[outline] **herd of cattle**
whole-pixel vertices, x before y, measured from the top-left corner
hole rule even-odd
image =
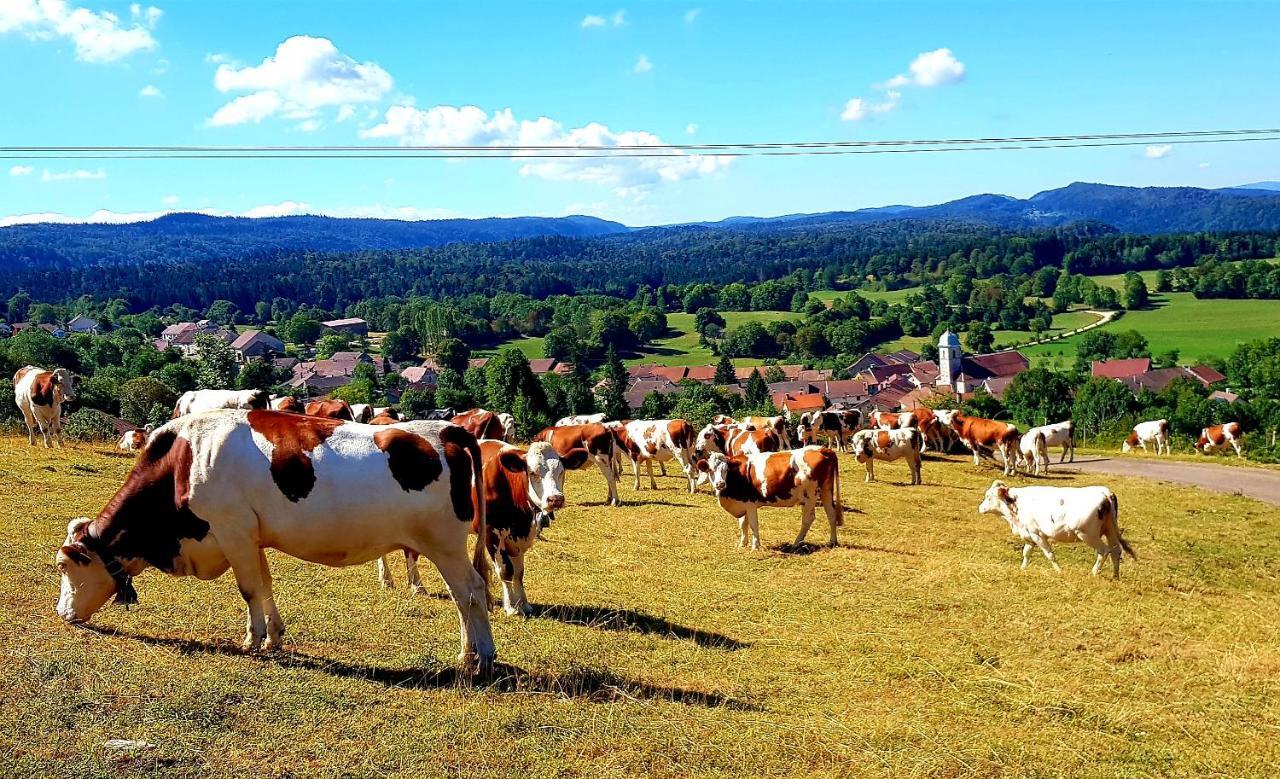
[[[401,421],[395,410],[323,400],[303,404],[259,391],[197,390],[181,396],[170,423],[123,436],[119,448],[141,452],[124,485],[96,517],[73,519],[56,558],[62,581],[57,612],[70,623],[86,622],[111,596],[124,605],[137,601],[131,578],[147,567],[211,580],[231,569],[248,607],[247,649],[278,647],[284,627],[275,605],[265,547],[330,567],[377,561],[381,584],[394,586],[386,555],[402,550],[409,586],[421,591],[416,559],[424,555],[438,568],[458,609],[462,630],[462,661],[488,665],[495,655],[488,619],[489,576],[497,573],[507,614],[532,613],[524,587],[525,555],[565,503],[565,471],[598,468],[607,486],[607,505],[622,505],[618,490],[625,460],[630,462],[637,492],[642,463],[655,490],[654,463],[679,466],[692,494],[708,483],[722,508],[739,522],[739,547],[760,548],[759,508],[801,507],[801,524],[794,544],[803,544],[820,505],[827,519],[833,547],[843,515],[837,452],[851,454],[873,481],[875,461],[906,461],[912,485],[922,484],[922,454],[930,449],[946,454],[959,441],[979,465],[982,455],[997,460],[1006,475],[1048,472],[1050,447],[1063,447],[1059,463],[1074,457],[1075,431],[1071,421],[1019,431],[1014,425],[946,410],[874,412],[865,421],[858,410],[837,408],[799,415],[792,427],[784,416],[718,417],[699,432],[682,419],[606,421],[602,414],[567,417],[538,433],[526,449],[514,445],[515,425],[510,415],[475,409],[459,413],[443,408],[418,421]],[[978,511],[1001,515],[1024,544],[1022,567],[1037,547],[1057,570],[1051,542],[1083,541],[1097,551],[1096,575],[1109,555],[1118,578],[1121,553],[1134,554],[1120,534],[1117,497],[1106,487],[1011,487],[996,480],[985,495]],[[75,398],[74,379],[63,369],[50,371],[28,366],[14,376],[15,395],[34,446],[36,429],[61,443],[61,404]],[[1157,453],[1169,450],[1168,423],[1160,419],[1136,425],[1123,450],[1154,443]],[[1201,452],[1231,446],[1240,454],[1240,426],[1232,423],[1204,429],[1196,448]],[[468,556],[467,534],[481,539]]]

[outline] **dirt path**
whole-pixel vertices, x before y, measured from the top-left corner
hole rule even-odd
[[[1074,468],[1087,473],[1107,473],[1128,476],[1137,476],[1156,480],[1196,486],[1221,493],[1238,494],[1280,506],[1280,471],[1257,468],[1227,466],[1208,463],[1192,463],[1176,461],[1160,461],[1153,458],[1108,458],[1090,457],[1085,459],[1078,458],[1074,464],[1068,463],[1061,466],[1064,470]]]
[[[1107,324],[1114,320],[1118,313],[1117,311],[1087,310],[1087,313],[1093,314],[1099,317],[1096,321],[1072,330],[1063,332],[1041,339],[1025,343],[1015,347],[1010,347],[998,351],[1013,351],[1024,348],[1063,340]]]

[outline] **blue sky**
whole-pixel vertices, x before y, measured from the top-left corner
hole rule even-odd
[[[107,0],[6,0],[0,3],[0,71],[6,74],[0,132],[4,145],[543,143],[662,141],[730,142],[923,138],[1280,127],[1280,2],[1173,2],[717,3],[509,3],[169,2],[135,5]],[[590,161],[3,161],[0,171],[0,225],[17,214],[83,217],[185,210],[254,214],[314,212],[403,217],[590,214],[640,224],[936,202],[984,191],[1023,196],[1078,180],[1134,185],[1224,186],[1280,178],[1280,142],[1202,146],[918,155],[594,163]]]

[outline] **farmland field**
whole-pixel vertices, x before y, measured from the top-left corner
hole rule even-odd
[[[735,524],[705,492],[691,497],[667,477],[656,494],[621,486],[626,507],[607,508],[598,474],[571,472],[566,486],[571,502],[532,553],[526,582],[538,615],[528,620],[492,615],[501,662],[494,679],[467,685],[456,680],[457,623],[451,603],[378,589],[372,565],[330,570],[268,552],[288,636],[280,654],[242,655],[243,604],[229,575],[210,583],[146,572],[136,580],[142,603],[131,611],[105,607],[90,630],[70,628],[52,613],[58,585],[52,558],[70,516],[96,513],[121,481],[132,459],[83,445],[49,453],[8,435],[0,439],[0,657],[0,775],[272,776],[413,774],[427,776],[1135,776],[1270,775],[1280,760],[1280,610],[1280,509],[1244,499],[1130,479],[1107,479],[1119,496],[1122,524],[1141,561],[1126,560],[1120,582],[1087,576],[1093,554],[1078,546],[1059,546],[1060,576],[1038,557],[1020,573],[1018,547],[1002,520],[974,512],[995,471],[956,458],[926,461],[923,487],[903,487],[905,468],[881,464],[879,484],[864,485],[851,460],[842,458],[846,515],[839,548],[795,555],[779,549],[797,530],[796,510],[762,511],[765,552],[737,551]],[[142,739],[155,747],[131,756],[112,755],[102,744],[113,738]],[[428,568],[425,582],[438,594],[438,577]],[[1075,478],[1055,472],[1052,484],[1072,484]]]

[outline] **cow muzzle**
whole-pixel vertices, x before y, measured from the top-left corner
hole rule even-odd
[[[566,502],[565,496],[562,494],[551,494],[545,500],[546,508],[548,512],[563,508]]]

